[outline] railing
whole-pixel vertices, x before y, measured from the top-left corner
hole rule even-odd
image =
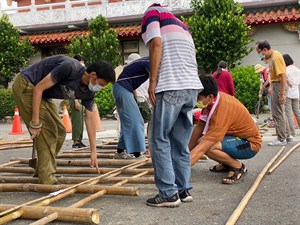
[[[24,7],[19,7],[2,10],[0,8],[0,13],[7,13],[13,25],[18,27],[27,26],[46,24],[64,23],[69,22],[89,20],[89,19],[94,18],[100,14],[107,18],[111,18],[115,17],[140,15],[144,13],[148,6],[158,1],[156,0],[123,0],[119,2],[108,3],[108,1],[86,0],[73,1],[67,0],[64,2],[39,5],[32,5]],[[170,10],[175,10],[190,9],[190,4],[191,0],[166,0],[164,1],[160,1],[163,5],[167,5]]]
[[[8,14],[13,25],[20,28],[28,26],[42,25],[47,24],[71,23],[78,21],[91,20],[89,19],[94,18],[100,14],[107,18],[122,17],[140,15],[144,13],[148,6],[156,2],[159,2],[163,5],[167,5],[171,11],[178,10],[191,10],[190,4],[192,0],[159,0],[161,1],[153,0],[121,0],[118,2],[108,3],[108,0],[67,0],[64,2],[39,5],[35,5],[33,0],[32,1],[32,5],[24,7],[13,7],[3,10],[0,9],[0,14],[4,13]],[[250,3],[259,4],[270,1],[268,0],[235,0],[238,2],[245,4]],[[282,2],[283,0],[277,0]],[[42,10],[46,8],[48,10]],[[288,1],[292,0],[284,0]]]

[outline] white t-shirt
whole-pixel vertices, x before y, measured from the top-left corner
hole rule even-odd
[[[299,98],[299,94],[300,76],[300,71],[297,67],[293,65],[288,65],[290,66],[286,67],[287,79],[289,85],[288,88],[287,93],[287,97],[291,99],[297,99]]]

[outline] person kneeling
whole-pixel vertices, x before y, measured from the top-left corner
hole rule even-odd
[[[249,159],[255,156],[261,148],[262,140],[258,129],[253,119],[245,106],[234,97],[218,91],[218,87],[216,81],[210,76],[202,76],[200,79],[204,87],[203,91],[199,93],[198,98],[197,106],[202,109],[200,120],[194,128],[189,144],[189,148],[191,152],[191,163],[192,167],[205,153],[210,158],[220,163],[210,168],[210,171],[215,172],[229,172],[228,176],[223,179],[222,183],[227,184],[233,184],[239,181],[247,171],[247,170],[244,164],[238,161],[238,159]]]

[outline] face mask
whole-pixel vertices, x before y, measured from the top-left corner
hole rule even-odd
[[[208,106],[206,103],[206,105],[202,102],[204,101],[199,101],[196,103],[196,107],[202,109],[206,108]]]
[[[265,58],[265,57],[262,53],[258,53],[258,56],[261,60]]]
[[[95,92],[101,91],[103,88],[101,85],[95,84],[97,85],[93,85],[92,86],[91,81],[88,86],[89,90]]]

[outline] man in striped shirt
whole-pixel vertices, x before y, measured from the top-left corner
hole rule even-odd
[[[142,23],[142,37],[146,45],[149,49],[150,61],[150,83],[148,92],[151,103],[154,105],[149,138],[151,152],[155,173],[155,182],[158,189],[159,193],[156,197],[148,199],[147,204],[151,206],[162,207],[176,207],[182,202],[191,202],[193,199],[189,192],[192,187],[189,182],[191,170],[190,167],[190,154],[187,146],[193,129],[192,118],[192,110],[196,101],[197,95],[203,88],[198,76],[197,65],[195,54],[195,48],[193,40],[186,25],[165,8],[158,4],[153,4],[145,12]]]

